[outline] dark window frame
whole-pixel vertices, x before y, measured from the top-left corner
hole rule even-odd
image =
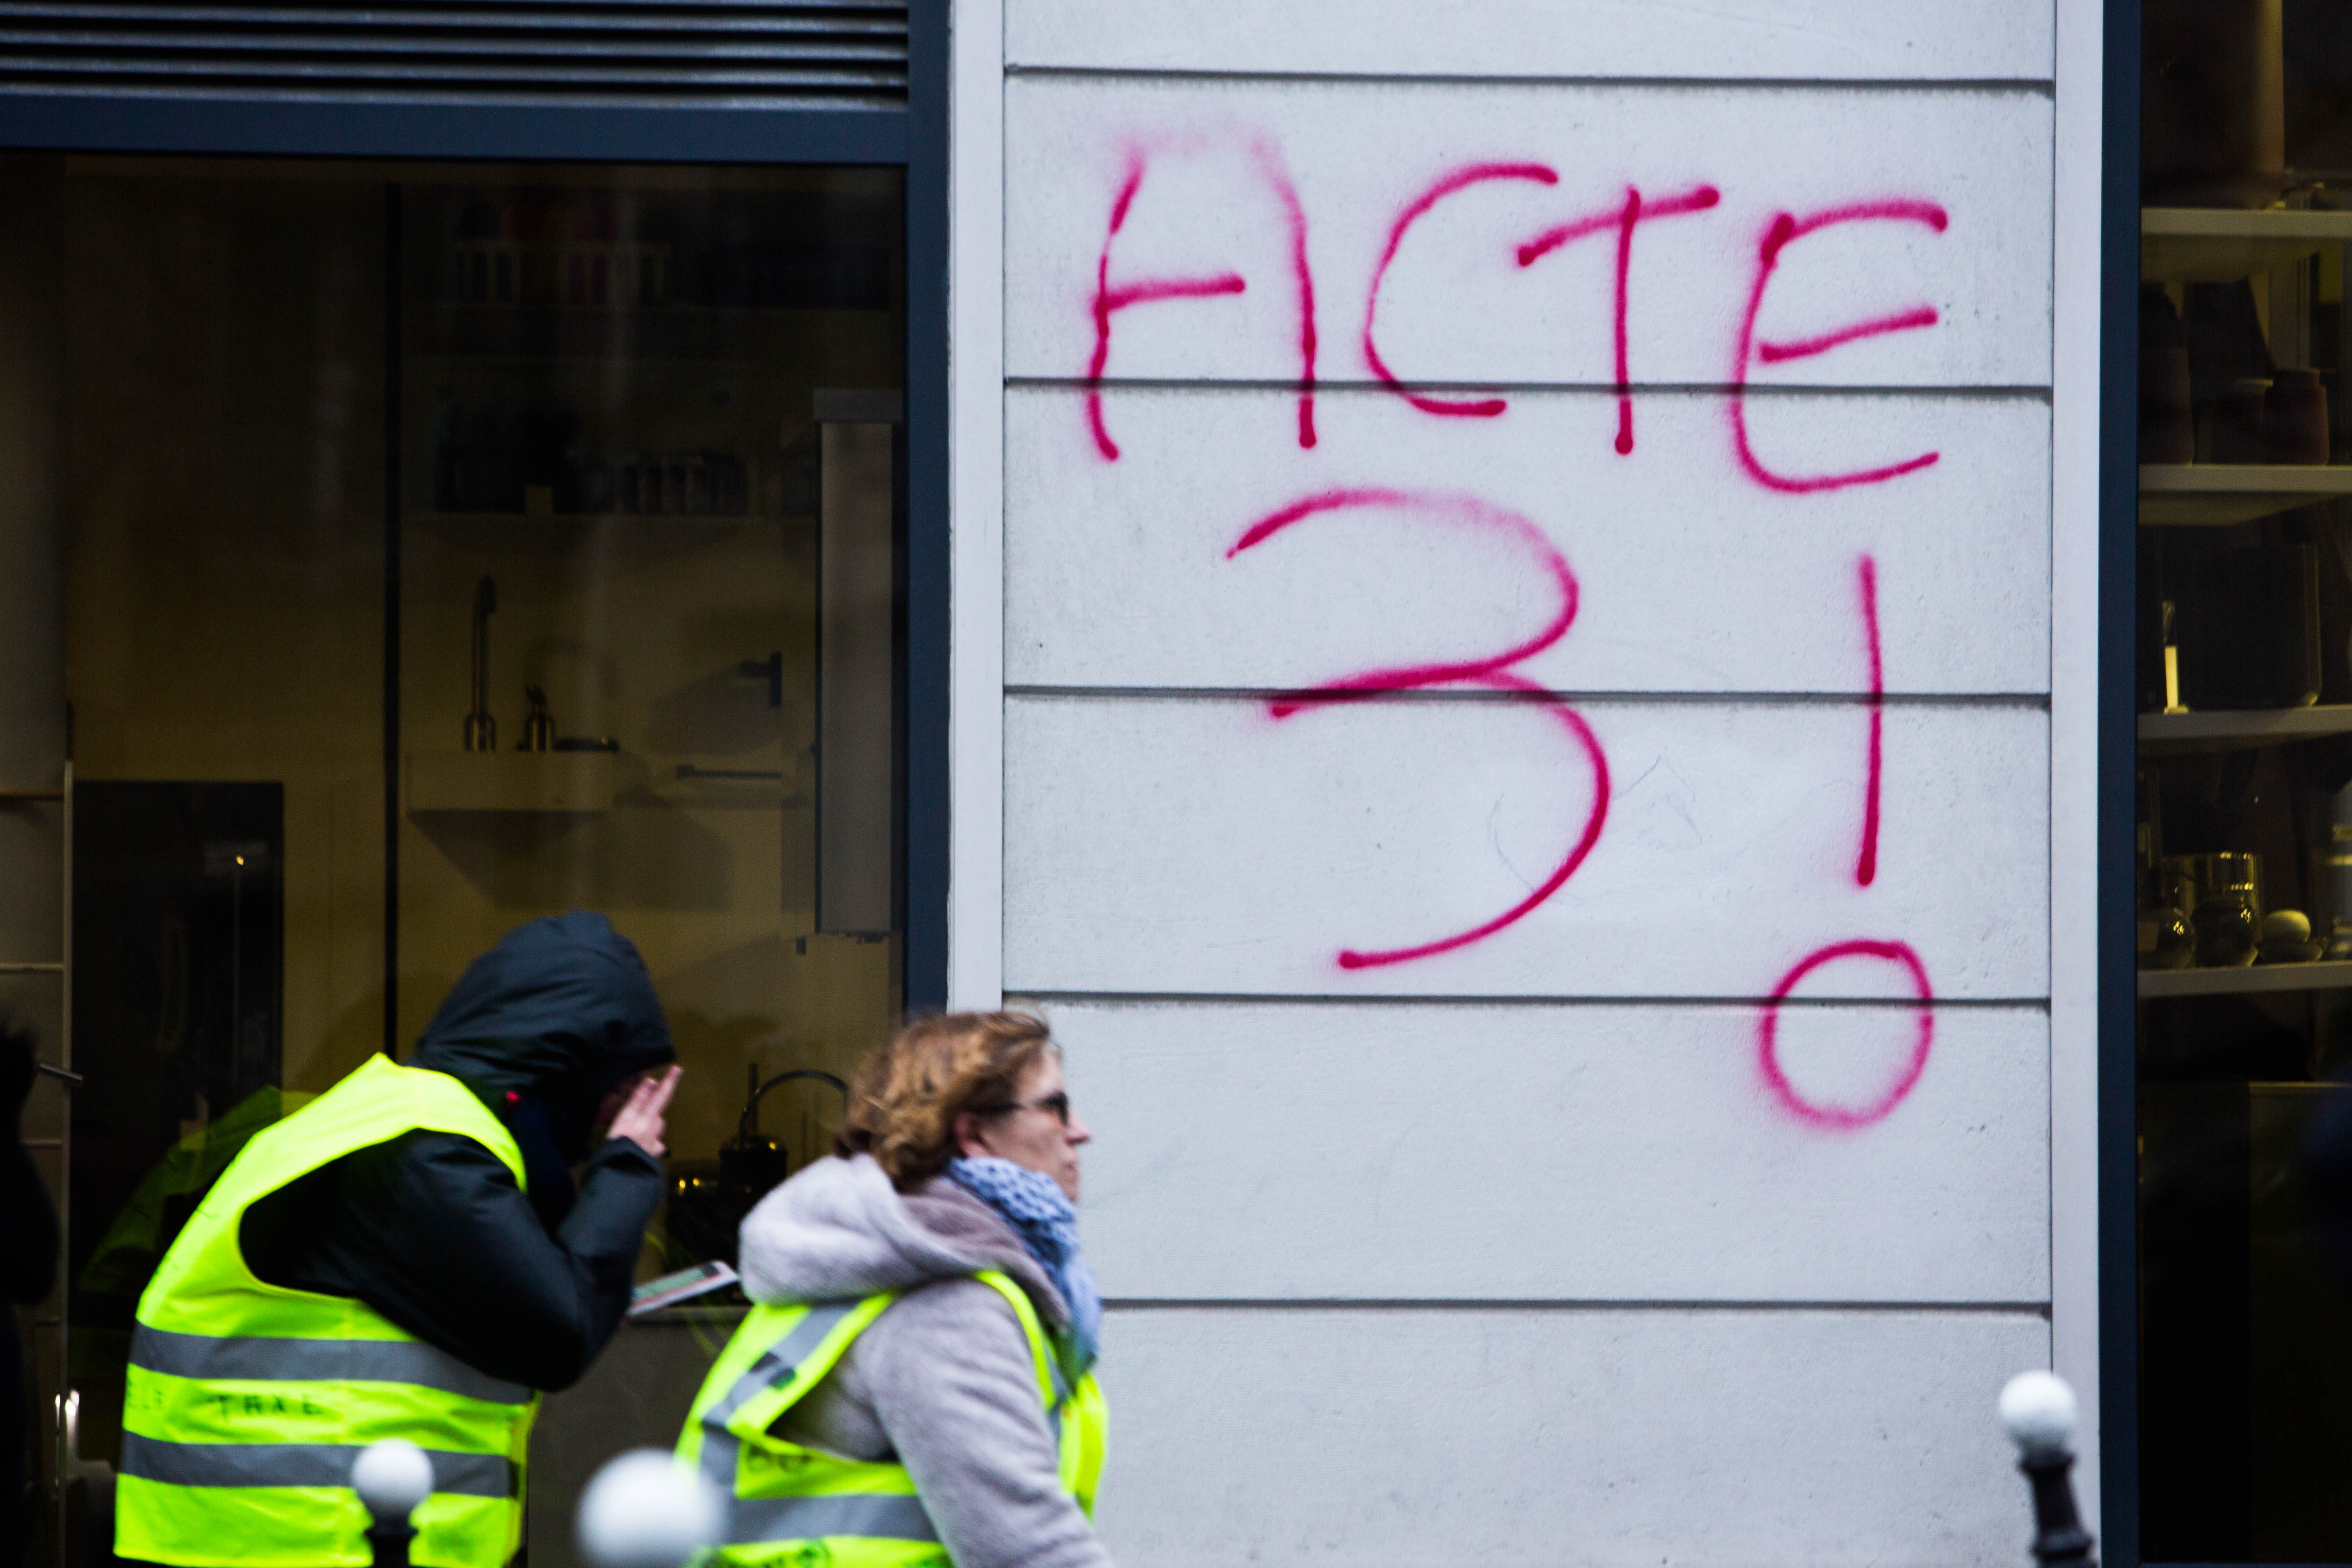
[[[906,108],[802,108],[341,100],[184,95],[0,91],[0,151],[183,155],[786,165],[818,163],[898,167],[906,171],[906,541],[905,812],[900,861],[905,917],[903,1003],[909,1016],[943,1008],[947,994],[950,593],[947,342],[948,37],[946,0],[913,0],[908,15],[908,95]]]
[[[2137,900],[2134,841],[2137,749],[2137,316],[2139,286],[2141,0],[2106,0],[2104,9],[2104,81],[2100,289],[2099,529],[2097,704],[2097,1101],[2100,1373],[2101,1558],[2112,1568],[2140,1568],[2137,1182]]]

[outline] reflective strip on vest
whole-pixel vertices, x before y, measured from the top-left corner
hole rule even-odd
[[[935,1528],[917,1496],[904,1494],[847,1494],[766,1499],[733,1499],[725,1540],[731,1544],[838,1537],[870,1537],[929,1542],[940,1541]]]
[[[417,1341],[205,1336],[141,1325],[137,1328],[131,1352],[131,1364],[148,1371],[187,1379],[278,1382],[375,1382],[411,1384],[499,1405],[530,1405],[533,1390],[482,1373],[438,1348]]]
[[[125,1432],[121,1439],[121,1474],[162,1484],[205,1487],[351,1487],[352,1465],[364,1446],[287,1444],[202,1444],[170,1442]],[[433,1467],[434,1492],[502,1499],[519,1495],[517,1468],[504,1456],[426,1449]]]
[[[800,1361],[811,1353],[856,1306],[857,1302],[839,1302],[813,1307],[793,1329],[756,1360],[721,1398],[702,1413],[706,1429],[699,1468],[711,1483],[730,1496],[736,1491],[740,1439],[725,1426],[736,1411],[764,1390],[790,1378]]]

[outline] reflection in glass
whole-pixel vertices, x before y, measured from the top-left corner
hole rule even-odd
[[[2341,1477],[2352,1468],[2352,420],[2344,279],[2352,230],[2352,10],[2308,0],[2149,0],[2143,12],[2138,827],[2139,1476],[2141,1555],[2150,1562],[2352,1562],[2352,1512],[2342,1506]]]
[[[131,1304],[191,1208],[243,1142],[383,1048],[405,1049],[466,964],[519,923],[577,907],[604,912],[646,959],[687,1070],[669,1128],[685,1224],[658,1226],[646,1272],[732,1247],[729,1214],[828,1144],[842,1105],[831,1080],[890,1028],[900,1000],[904,198],[897,172],[40,157],[7,161],[20,225],[0,255],[0,320],[45,329],[0,334],[7,386],[54,390],[0,401],[10,451],[54,455],[53,501],[18,483],[0,530],[0,572],[62,556],[62,626],[44,632],[63,668],[77,776],[71,997],[85,1089],[70,1106],[68,1346],[82,1459],[115,1455]]]

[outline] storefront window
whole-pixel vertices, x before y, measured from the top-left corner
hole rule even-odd
[[[2352,1467],[2352,393],[2344,272],[2352,237],[2352,35],[2339,8],[2288,1],[2150,0],[2144,10],[2140,330],[2138,722],[2139,1501],[2142,1557],[2150,1562],[2352,1562],[2352,1512],[2343,1508],[2341,1479]]]
[[[63,532],[62,646],[75,773],[72,1117],[68,1321],[83,1459],[110,1456],[135,1293],[204,1186],[250,1134],[383,1049],[405,1050],[468,962],[521,922],[575,909],[601,912],[645,957],[687,1071],[668,1123],[675,1193],[642,1266],[648,1272],[726,1251],[748,1196],[828,1146],[842,1101],[827,1082],[892,1026],[902,995],[904,198],[895,170],[17,159],[55,265],[10,271],[8,319],[50,321],[46,363],[11,384],[56,385],[56,524]]]

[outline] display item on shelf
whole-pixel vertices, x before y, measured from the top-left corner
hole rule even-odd
[[[2265,964],[2308,963],[2317,958],[2326,943],[2312,939],[2310,920],[2300,910],[2277,909],[2263,916],[2257,941],[2259,960]]]
[[[2229,967],[2251,965],[2257,956],[2262,917],[2258,856],[2243,853],[2216,853],[2199,857],[2199,898],[2192,918],[2197,964],[2201,967]]]
[[[488,752],[497,750],[497,723],[488,707],[488,621],[497,607],[496,580],[485,574],[478,581],[471,620],[471,705],[463,726],[463,748],[468,752]]]
[[[516,749],[527,752],[544,752],[551,750],[554,739],[554,722],[543,689],[535,685],[525,688],[528,709]]]

